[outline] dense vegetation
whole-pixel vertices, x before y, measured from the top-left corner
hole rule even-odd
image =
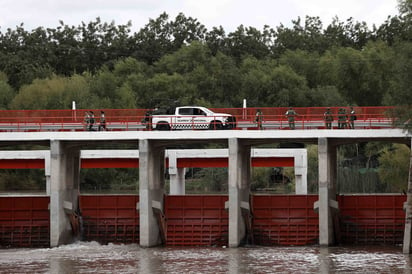
[[[155,104],[178,100],[183,104],[195,104],[213,107],[240,107],[243,98],[247,98],[249,106],[332,106],[355,105],[364,106],[399,105],[400,122],[404,123],[411,117],[412,87],[412,0],[399,0],[399,15],[389,17],[382,25],[369,27],[365,22],[358,22],[351,18],[344,21],[336,18],[325,27],[319,17],[297,18],[289,28],[282,24],[276,27],[264,26],[262,30],[241,25],[233,32],[228,33],[221,27],[215,27],[209,30],[196,19],[180,14],[173,20],[165,13],[150,21],[137,32],[131,33],[131,24],[123,25],[101,22],[100,18],[88,23],[83,22],[78,26],[67,26],[62,21],[56,29],[39,27],[30,31],[24,29],[24,23],[14,29],[0,30],[0,109],[56,109],[71,108],[71,101],[76,101],[78,108],[152,108]],[[366,155],[367,145],[361,144],[354,155],[352,148],[342,148],[344,159]],[[375,152],[389,153],[393,151],[393,146],[382,146]],[[366,168],[364,160],[360,165]],[[86,176],[86,181],[94,181]]]

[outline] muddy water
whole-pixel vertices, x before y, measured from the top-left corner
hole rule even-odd
[[[141,248],[136,245],[103,245],[93,242],[80,242],[55,248],[33,249],[0,249],[0,273],[412,273],[411,256],[402,254],[402,247],[378,247],[374,246],[362,247],[335,247],[323,248],[317,246],[303,247],[254,247],[230,248]]]

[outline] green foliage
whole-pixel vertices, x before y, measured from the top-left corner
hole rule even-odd
[[[308,183],[308,193],[318,193],[318,172],[319,174],[318,167],[318,146],[316,145],[309,145],[305,148],[307,148],[308,171],[307,175]]]
[[[192,180],[186,182],[187,189],[187,193],[228,193],[228,172],[227,168],[202,168],[195,173]]]
[[[10,109],[66,109],[71,107],[71,102],[74,101],[81,102],[80,106],[86,105],[91,103],[87,81],[83,76],[75,75],[69,78],[56,76],[50,78],[34,80],[32,84],[23,86],[18,93],[13,99],[10,104]]]
[[[8,105],[11,100],[13,99],[14,95],[14,91],[12,88],[6,81],[0,80],[0,109],[3,110],[8,109]]]
[[[106,168],[102,169],[82,169],[80,173],[80,191],[83,193],[125,193],[134,194],[138,193],[138,169],[117,168],[113,168],[109,169]]]
[[[314,105],[327,107],[329,106],[346,105],[348,104],[344,97],[340,94],[338,89],[334,86],[319,86],[319,87],[307,91],[306,96],[306,102],[307,106],[314,106]]]
[[[411,153],[409,148],[405,145],[399,144],[395,144],[389,147],[388,146],[383,149],[379,158],[379,162],[380,164],[378,173],[381,181],[387,185],[388,192],[400,193],[407,190],[408,183],[409,165],[410,157]]]
[[[25,169],[19,170],[0,170],[0,191],[14,191],[23,192],[27,191],[36,192],[45,192],[46,188],[45,176],[44,175],[44,170],[40,169],[41,170],[29,169],[31,170]]]

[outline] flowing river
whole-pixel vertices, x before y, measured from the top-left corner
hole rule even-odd
[[[126,245],[101,245],[95,242],[78,242],[73,244],[52,248],[38,248],[0,249],[0,273],[161,273],[392,273],[412,273],[411,256],[403,254],[400,246],[395,247],[381,246],[357,246],[321,247],[317,246],[291,247],[258,247],[254,246],[237,248],[168,248],[164,247],[154,248],[141,248],[136,244]]]

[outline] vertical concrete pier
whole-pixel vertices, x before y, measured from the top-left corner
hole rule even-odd
[[[407,196],[407,200],[404,205],[405,215],[405,226],[404,230],[403,249],[403,253],[406,254],[410,254],[411,252],[412,229],[412,138],[411,140],[411,144],[410,163],[409,174],[408,185]]]
[[[139,141],[139,204],[140,226],[140,245],[143,247],[151,247],[161,244],[162,240],[162,225],[159,218],[163,213],[164,191],[164,180],[165,156],[164,158],[165,151],[163,147],[155,146],[155,142],[145,139]]]
[[[64,244],[72,243],[74,237],[70,220],[70,215],[78,210],[79,177],[80,165],[80,152],[79,148],[69,146],[62,141],[51,140],[50,143],[50,246],[55,247]]]
[[[185,195],[185,168],[178,168],[177,163],[177,151],[175,150],[169,150],[167,154],[168,154],[169,167],[168,170],[170,178],[170,194],[173,195]]]
[[[336,185],[335,187],[337,163],[336,160],[336,146],[332,144],[330,139],[324,138],[319,138],[318,141],[319,175],[319,199],[315,204],[315,208],[318,208],[319,218],[319,244],[328,246],[335,243],[334,230],[334,215],[336,212],[337,207],[336,196]]]
[[[250,213],[249,197],[250,199],[250,181],[251,171],[250,145],[242,144],[240,140],[236,138],[231,138],[228,140],[229,144],[229,172],[228,176],[229,194],[229,206],[228,204],[229,212],[229,247],[238,247],[246,235],[246,224],[247,220],[245,220],[242,210]]]
[[[308,167],[307,158],[307,153],[306,149],[296,149],[294,155],[294,160],[295,182],[295,193],[301,195],[307,195],[308,191],[307,182],[307,171]]]

